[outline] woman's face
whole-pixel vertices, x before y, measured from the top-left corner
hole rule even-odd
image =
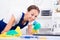
[[[27,15],[28,21],[33,22],[31,21],[35,20],[39,13],[38,12],[36,9],[32,9],[32,10],[28,12],[28,17]]]

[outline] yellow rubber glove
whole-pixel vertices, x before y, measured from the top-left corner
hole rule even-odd
[[[38,30],[34,30],[33,28],[32,33],[33,34],[37,34],[38,32]]]
[[[22,36],[22,33],[21,30],[19,26],[17,26],[17,28],[15,30],[18,34],[15,35],[15,36],[13,36],[14,37]],[[10,37],[10,36],[6,35],[6,32],[2,34],[0,34],[0,37]],[[12,37],[12,36],[11,37]]]
[[[6,37],[6,32],[2,34],[0,34],[0,37]]]
[[[21,30],[19,26],[16,26],[18,27],[14,30],[18,33],[16,36],[22,36],[22,34]]]

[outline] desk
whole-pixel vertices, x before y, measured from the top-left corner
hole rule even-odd
[[[36,36],[31,35],[33,36],[29,35],[24,35],[20,37],[16,37],[6,38],[1,38],[0,36],[0,40],[60,40],[60,36],[51,36],[53,35],[49,36],[45,36],[47,35],[43,36],[42,35]],[[32,38],[27,37],[29,38],[24,38],[24,36],[30,36]]]

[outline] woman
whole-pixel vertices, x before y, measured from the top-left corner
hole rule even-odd
[[[28,33],[31,34],[31,31],[32,31],[32,24],[30,23],[35,20],[38,15],[40,11],[39,8],[36,6],[35,5],[32,5],[27,8],[27,12],[26,13],[20,13],[20,14],[17,14],[17,13],[12,15],[11,19],[9,21],[8,23],[5,23],[3,20],[0,21],[0,33],[3,33],[9,31],[9,30],[13,30],[16,29],[17,26],[20,26],[21,29],[24,28],[28,24]],[[1,23],[3,23],[1,24]],[[17,15],[17,16],[16,15]],[[28,23],[29,23],[29,24]],[[14,25],[15,24],[15,25]]]

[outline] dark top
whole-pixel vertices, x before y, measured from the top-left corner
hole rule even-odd
[[[11,30],[15,30],[18,25],[21,29],[25,27],[25,26],[30,22],[26,21],[26,24],[23,25],[22,22],[24,19],[24,13],[22,13],[22,16],[18,24],[17,24],[10,29]],[[2,20],[4,19],[0,20],[0,34],[6,26],[7,24]]]

